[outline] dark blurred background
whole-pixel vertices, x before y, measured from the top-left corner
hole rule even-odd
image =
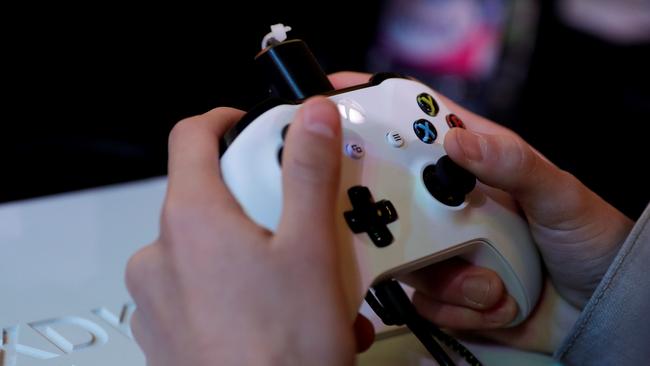
[[[649,185],[641,178],[650,158],[644,133],[650,120],[650,94],[648,86],[650,58],[650,19],[637,16],[650,13],[649,5],[631,1],[599,1],[636,15],[636,23],[612,17],[613,29],[593,29],[599,18],[583,18],[586,0],[558,1],[455,0],[385,1],[371,3],[329,1],[325,3],[287,2],[272,5],[246,2],[200,7],[158,4],[150,8],[116,5],[66,8],[60,4],[4,10],[2,83],[3,111],[0,150],[0,203],[166,174],[166,145],[168,132],[178,120],[224,104],[246,110],[266,97],[266,85],[255,71],[253,59],[270,25],[280,22],[294,27],[289,36],[305,40],[328,73],[343,70],[404,72],[424,80],[467,107],[511,127],[553,161],[576,176],[628,215],[635,219],[650,200]],[[622,22],[635,29],[617,29]]]

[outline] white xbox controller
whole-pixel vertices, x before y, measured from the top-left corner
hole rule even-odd
[[[451,161],[443,147],[444,136],[452,127],[464,127],[461,120],[448,109],[430,88],[416,81],[378,73],[368,84],[334,93],[328,97],[339,106],[343,130],[343,163],[337,217],[339,244],[344,251],[342,268],[348,297],[361,302],[367,289],[382,280],[400,276],[452,257],[461,257],[476,265],[490,268],[499,274],[509,293],[517,301],[519,312],[514,324],[521,322],[534,308],[540,294],[542,281],[539,257],[526,223],[506,197],[486,194],[487,190],[477,185],[474,177]],[[223,155],[221,161],[222,174],[226,184],[249,216],[264,228],[274,230],[278,225],[282,209],[281,158],[286,129],[299,108],[299,104],[279,104],[270,102],[243,119],[235,130],[235,137]],[[319,223],[295,223],[314,225]]]

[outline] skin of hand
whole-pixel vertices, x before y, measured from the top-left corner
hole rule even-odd
[[[528,222],[534,239],[538,246],[548,275],[540,302],[531,316],[519,326],[502,329],[515,318],[517,309],[516,303],[507,293],[498,275],[488,269],[476,267],[460,261],[451,261],[432,266],[406,278],[405,282],[415,287],[414,303],[423,316],[444,327],[463,330],[479,330],[482,335],[517,347],[549,353],[556,349],[570,329],[602,278],[632,227],[633,222],[586,187],[573,176],[555,166],[513,132],[497,124],[472,113],[441,96],[445,104],[464,121],[467,129],[454,128],[445,136],[444,147],[451,159],[472,173],[485,185],[508,192],[520,207]],[[367,82],[369,74],[344,72],[330,75],[336,89]]]
[[[134,336],[146,354],[148,365],[346,365],[354,363],[355,337],[348,301],[344,295],[338,264],[338,251],[335,242],[335,206],[339,183],[341,134],[340,117],[334,104],[321,96],[308,100],[299,110],[286,138],[282,169],[284,197],[281,221],[274,234],[258,226],[247,217],[222,181],[219,166],[218,141],[227,129],[242,117],[243,112],[228,108],[218,108],[202,115],[184,120],[177,124],[170,135],[168,188],[162,212],[159,238],[135,254],[128,263],[126,275],[127,286],[137,305],[131,324]]]
[[[127,270],[127,285],[139,308],[132,318],[133,333],[151,365],[192,364],[332,364],[341,365],[353,363],[354,338],[368,340],[367,326],[357,320],[353,332],[337,266],[333,204],[338,187],[340,160],[340,124],[336,108],[321,97],[308,101],[298,114],[288,134],[283,161],[283,175],[284,207],[279,228],[274,235],[249,221],[221,180],[218,161],[218,138],[242,116],[242,112],[223,107],[179,123],[170,136],[169,185],[161,219],[160,238],[131,257]],[[455,129],[446,135],[445,148],[452,159],[474,173],[484,183],[513,194],[526,216],[550,274],[541,300],[532,316],[519,327],[500,329],[514,318],[517,308],[495,272],[460,262],[445,262],[420,272],[409,281],[416,289],[414,300],[420,312],[434,322],[452,329],[478,330],[485,336],[523,348],[551,352],[574,321],[613,258],[633,223],[565,172],[555,167],[510,131],[443,100],[465,123],[470,131]],[[366,82],[368,74],[340,73],[330,77],[337,89]],[[298,225],[294,223],[319,221],[320,225]]]

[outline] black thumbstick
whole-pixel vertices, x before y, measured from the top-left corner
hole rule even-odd
[[[439,159],[436,164],[432,164],[426,167],[423,172],[423,180],[426,187],[430,194],[439,201],[446,205],[453,206],[458,206],[464,202],[465,196],[473,190],[476,184],[476,179],[472,174],[456,164],[446,155]]]
[[[446,155],[439,159],[436,165],[437,167],[437,173],[443,185],[451,190],[454,190],[465,195],[472,191],[475,186],[476,182],[474,175],[458,165]]]

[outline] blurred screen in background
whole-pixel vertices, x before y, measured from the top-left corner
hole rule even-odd
[[[513,129],[556,164],[574,174],[588,186],[631,217],[636,219],[650,200],[650,186],[639,177],[650,162],[650,152],[646,147],[646,136],[640,132],[644,124],[650,121],[650,70],[650,2],[631,0],[566,0],[546,1],[524,0],[391,0],[383,4],[376,40],[369,50],[368,67],[371,71],[391,70],[414,76],[466,107]]]
[[[331,0],[320,4],[316,15],[314,5],[291,1],[271,4],[232,3],[207,7],[173,4],[142,8],[116,5],[67,8],[62,3],[6,10],[4,14],[15,21],[5,24],[2,67],[3,127],[0,133],[0,163],[3,168],[0,183],[0,202],[16,200],[151,177],[166,174],[166,137],[177,120],[223,105],[247,109],[266,97],[267,89],[254,67],[253,58],[270,24],[283,23],[294,27],[289,36],[305,40],[328,73],[344,70],[401,72],[418,78],[468,108],[512,128],[555,163],[569,171],[618,208],[635,219],[650,200],[648,185],[640,176],[650,157],[643,132],[650,117],[650,94],[648,86],[648,66],[650,62],[650,2],[630,0],[390,0],[366,3]]]

